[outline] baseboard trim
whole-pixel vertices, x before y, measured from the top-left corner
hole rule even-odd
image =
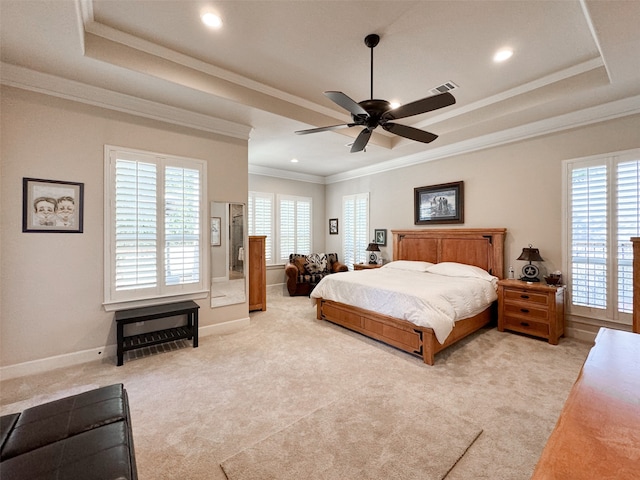
[[[45,372],[60,368],[82,364],[94,361],[101,361],[105,363],[112,363],[115,368],[116,344],[60,355],[30,361],[12,365],[0,367],[0,380],[6,380]],[[250,325],[250,317],[239,319],[206,326],[199,328],[199,337],[214,335],[220,335],[232,333],[240,330]]]

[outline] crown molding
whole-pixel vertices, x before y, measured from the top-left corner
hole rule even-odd
[[[273,177],[282,179],[300,181],[325,185],[325,177],[283,170],[250,164],[248,167],[248,173],[250,174]]]
[[[450,157],[456,155],[460,155],[515,142],[594,124],[632,115],[640,114],[640,95],[623,99],[519,126],[452,144],[430,150],[384,162],[371,166],[352,170],[338,174],[325,177],[325,183],[330,184],[353,179]]]
[[[0,63],[0,83],[5,85],[91,105],[194,129],[244,140],[248,140],[252,127],[166,105],[117,92],[52,75],[39,72],[11,64]]]

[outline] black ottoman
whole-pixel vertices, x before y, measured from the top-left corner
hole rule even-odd
[[[0,480],[23,479],[94,479],[98,480],[137,479],[127,392],[121,383],[93,390],[30,408],[21,413],[3,416],[0,420]]]

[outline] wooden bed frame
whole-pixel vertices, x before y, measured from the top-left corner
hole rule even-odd
[[[317,320],[326,320],[392,346],[423,359],[424,363],[433,365],[435,354],[491,322],[492,309],[488,308],[476,316],[457,321],[451,333],[442,345],[438,342],[432,329],[415,325],[410,322],[349,305],[320,298],[317,301]],[[393,260],[420,260],[434,263],[445,262],[456,262],[478,266],[501,279],[504,271],[504,238],[507,230],[501,227],[490,229],[441,229],[419,230],[393,230]]]

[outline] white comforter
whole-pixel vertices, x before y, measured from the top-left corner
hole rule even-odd
[[[318,297],[362,308],[409,321],[417,325],[432,328],[438,341],[442,344],[451,332],[455,321],[473,316],[481,312],[497,299],[497,278],[485,273],[485,279],[474,276],[452,276],[433,273],[382,268],[339,273],[326,276],[320,281],[311,294],[314,304]]]

